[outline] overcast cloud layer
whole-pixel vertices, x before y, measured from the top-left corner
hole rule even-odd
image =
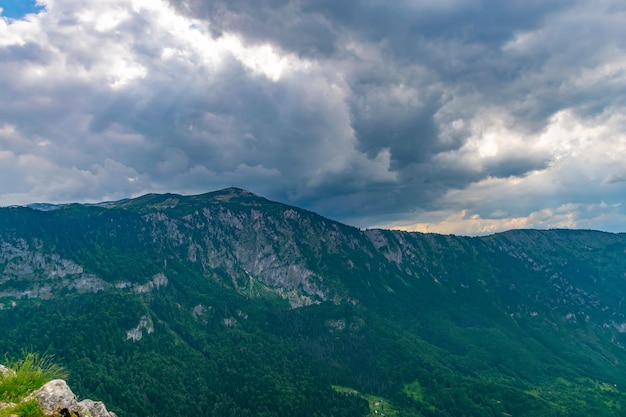
[[[38,0],[41,11],[19,18],[0,17],[0,205],[53,202],[114,200],[150,192],[200,193],[234,185],[285,203],[295,204],[359,227],[386,227],[459,234],[484,234],[512,228],[588,228],[626,232],[626,4],[621,0],[507,0],[400,0],[396,1],[264,0],[167,1],[163,0]]]

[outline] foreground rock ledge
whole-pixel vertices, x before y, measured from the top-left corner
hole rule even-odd
[[[34,398],[38,400],[45,416],[64,417],[118,417],[115,413],[108,411],[102,402],[96,402],[88,399],[78,402],[75,395],[64,380],[54,380],[47,383],[26,397],[23,401],[28,401]]]
[[[16,375],[15,371],[11,369],[4,366],[5,365],[0,365],[0,378],[11,377]]]

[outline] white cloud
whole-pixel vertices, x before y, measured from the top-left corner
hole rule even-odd
[[[621,212],[623,198],[626,188],[623,184],[616,184],[626,170],[626,164],[622,157],[626,149],[626,134],[623,129],[626,119],[626,115],[611,113],[588,119],[577,117],[572,111],[562,111],[555,115],[545,130],[524,140],[530,145],[527,151],[523,146],[506,146],[507,153],[511,151],[533,153],[533,145],[549,153],[551,161],[546,167],[520,176],[482,179],[462,189],[451,190],[438,202],[449,209],[417,214],[417,221],[406,220],[381,225],[406,230],[466,234],[486,234],[513,228],[593,228],[594,217],[606,227],[606,219],[626,218]],[[460,163],[477,163],[495,155],[479,157],[483,142],[512,136],[505,131],[496,136],[483,136],[477,141],[469,141],[460,153]],[[490,128],[499,124],[489,123]]]
[[[109,1],[86,4],[69,1],[49,1],[44,3],[46,10],[27,21],[0,21],[0,46],[18,48],[34,45],[39,56],[29,62],[9,59],[0,62],[3,72],[10,76],[0,82],[11,91],[15,100],[4,104],[5,121],[0,116],[0,139],[6,148],[5,155],[20,156],[14,151],[25,152],[28,158],[41,160],[31,169],[32,187],[39,181],[57,183],[47,189],[67,196],[66,188],[77,187],[74,197],[81,199],[80,182],[107,196],[116,185],[114,180],[120,180],[119,188],[126,189],[125,178],[139,178],[149,173],[135,171],[116,176],[108,176],[110,168],[136,164],[155,150],[165,158],[156,164],[156,171],[162,175],[186,170],[190,162],[184,150],[163,143],[124,121],[126,109],[117,106],[130,100],[135,111],[146,112],[158,105],[159,95],[165,95],[162,106],[170,106],[182,99],[184,106],[194,106],[188,99],[188,92],[174,84],[195,78],[201,80],[199,85],[190,85],[191,89],[204,89],[208,95],[235,62],[274,81],[291,70],[306,70],[308,64],[291,55],[282,55],[270,45],[245,45],[234,35],[225,34],[218,38],[212,37],[205,23],[176,14],[167,3],[159,1]],[[219,141],[212,135],[197,139],[213,141],[219,153],[233,145],[232,131],[226,131]],[[55,200],[59,198],[24,185],[24,194],[18,199]],[[84,176],[59,168],[63,164],[73,162]],[[216,128],[223,129],[222,120],[238,117],[221,113]],[[230,168],[236,172],[246,165],[237,161]],[[211,115],[205,112],[204,125],[209,128]],[[134,180],[133,185],[137,190],[146,185]],[[190,121],[188,128],[193,131],[195,121]],[[35,144],[48,149],[36,149]],[[166,108],[153,109],[166,112]]]

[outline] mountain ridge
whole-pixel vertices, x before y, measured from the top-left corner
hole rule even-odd
[[[415,416],[580,415],[617,416],[626,400],[624,369],[626,362],[626,288],[626,235],[584,230],[516,230],[480,237],[470,237],[377,229],[360,230],[299,208],[271,201],[241,189],[230,188],[193,196],[154,194],[97,205],[67,205],[48,212],[25,208],[0,208],[0,330],[10,353],[34,338],[40,348],[64,359],[80,391],[105,401],[119,415],[197,415],[210,407],[212,415],[374,415],[384,398],[397,415]],[[176,398],[184,394],[205,398],[194,405],[169,400],[164,408],[156,405],[163,389]],[[119,381],[102,378],[107,372],[119,376]],[[574,399],[582,404],[576,410],[567,404]],[[79,329],[70,340],[60,335]],[[90,368],[95,377],[82,376]]]
[[[159,193],[148,193],[135,197],[91,203],[47,203],[41,202],[22,205],[11,205],[0,208],[10,208],[25,207],[40,211],[48,211],[73,205],[92,206],[107,208],[127,208],[135,206],[140,206],[148,200],[165,198],[174,200],[179,199],[197,202],[204,199],[206,202],[221,203],[227,202],[232,198],[238,201],[247,198],[255,201],[259,204],[278,205],[288,207],[313,214],[350,227],[357,227],[321,215],[315,212],[292,205],[267,199],[246,189],[232,186],[213,191],[197,194]],[[471,237],[486,237],[514,232],[547,231],[570,231],[593,232],[616,235],[626,234],[626,232],[612,232],[593,229],[561,228],[549,228],[545,229],[529,228],[522,228],[510,229],[486,235],[460,235],[453,233],[448,234],[432,232],[407,231],[400,229],[388,229],[377,227],[360,229],[361,230],[389,230],[409,233]],[[168,208],[167,204],[161,208]]]

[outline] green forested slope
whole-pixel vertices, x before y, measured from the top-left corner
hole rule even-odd
[[[51,354],[71,372],[68,382],[79,395],[102,400],[121,416],[354,416],[380,413],[402,416],[621,416],[626,405],[624,364],[626,236],[588,231],[513,231],[480,239],[376,230],[361,231],[296,208],[278,204],[240,190],[230,189],[199,196],[154,195],[97,206],[70,205],[46,213],[24,208],[0,208],[0,318],[1,348],[11,357],[24,349]]]

